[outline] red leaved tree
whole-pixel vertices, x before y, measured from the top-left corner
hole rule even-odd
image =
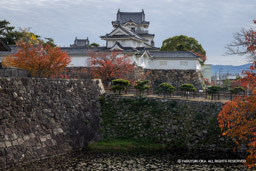
[[[226,103],[223,107],[218,116],[218,122],[221,129],[224,135],[229,137],[233,139],[240,149],[241,145],[247,145],[247,150],[249,154],[246,160],[246,165],[250,168],[256,168],[256,98],[254,94],[253,96],[243,97],[237,97],[232,101]],[[234,43],[228,47],[229,53],[236,54],[250,54],[250,58],[254,60],[253,64],[250,68],[250,71],[243,71],[244,77],[240,80],[242,86],[246,86],[250,87],[253,93],[255,94],[256,79],[255,75],[256,63],[256,58],[255,54],[256,46],[256,32],[252,29],[247,30],[243,29],[240,33],[236,34]],[[243,51],[239,51],[239,46],[242,46]],[[255,25],[256,23],[255,19],[254,21]]]
[[[191,52],[200,57],[203,61],[204,62],[205,62],[207,58],[206,55],[196,52],[192,51]]]
[[[132,65],[130,60],[130,56],[123,54],[119,51],[103,52],[94,52],[92,51],[88,53],[91,58],[91,62],[90,60],[91,66],[91,72],[94,78],[101,79],[104,85],[108,86],[110,82],[114,79],[120,78],[129,80],[130,82],[133,79],[132,74],[134,71],[134,65]]]
[[[19,41],[17,44],[18,48],[16,53],[14,55],[5,57],[3,60],[3,65],[7,67],[14,67],[24,69],[26,69],[32,76],[37,77],[50,77],[54,76],[63,71],[64,68],[71,62],[71,58],[68,56],[66,52],[61,51],[61,49],[57,47],[53,47],[47,44],[42,44],[41,42],[34,44],[29,41],[25,42],[26,41]]]

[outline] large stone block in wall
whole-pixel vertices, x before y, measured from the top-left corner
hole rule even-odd
[[[99,115],[100,111],[99,102],[99,81],[87,80],[74,80],[52,79],[20,78],[0,78],[0,165],[0,169],[15,163],[29,161],[51,156],[55,154],[61,154],[73,150],[86,147],[89,142],[97,139],[99,127]]]

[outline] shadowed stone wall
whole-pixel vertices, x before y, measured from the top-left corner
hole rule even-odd
[[[27,71],[22,69],[12,68],[1,68],[0,66],[0,77],[27,77],[28,75]]]
[[[157,143],[166,144],[168,148],[175,152],[179,149],[182,149],[186,151],[193,151],[202,152],[202,154],[207,154],[211,152],[213,156],[224,153],[222,157],[227,157],[226,155],[233,152],[233,147],[235,147],[235,143],[230,139],[222,135],[221,131],[218,125],[217,118],[219,112],[224,104],[220,102],[194,101],[178,99],[140,98],[142,97],[129,97],[113,95],[108,95],[100,98],[102,112],[101,116],[102,120],[102,129],[103,137],[107,138],[128,139],[134,139],[139,141],[143,141]]]
[[[99,126],[99,116],[100,110],[98,98],[99,94],[98,81],[86,80],[72,80],[50,79],[22,78],[0,78],[0,165],[0,169],[9,165],[20,162],[29,161],[46,157],[55,154],[61,154],[73,150],[86,147],[88,142],[97,139]]]
[[[194,70],[153,70],[145,69],[146,77],[149,81],[150,80],[152,87],[155,88],[160,84],[163,82],[167,82],[173,85],[174,87],[179,88],[180,85],[186,83],[192,84],[198,89],[196,90],[201,90],[203,89],[202,82],[202,76],[201,72]]]

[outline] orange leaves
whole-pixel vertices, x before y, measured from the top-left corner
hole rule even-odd
[[[193,53],[198,56],[204,61],[206,61],[207,58],[206,55],[204,55],[200,53],[192,51],[192,53]]]
[[[95,78],[103,79],[102,80],[105,85],[109,85],[107,84],[114,79],[119,78],[130,80],[129,75],[134,71],[134,67],[131,63],[130,59],[130,56],[122,54],[118,51],[106,52],[94,52],[92,51],[88,53],[91,58],[92,73]]]
[[[256,97],[254,96],[252,97],[237,97],[232,101],[225,104],[220,112],[218,116],[218,121],[220,129],[221,127],[222,134],[223,136],[227,136],[233,139],[236,144],[237,144],[238,148],[243,144],[247,144],[247,145],[249,149],[247,150],[252,152],[252,154],[247,157],[247,166],[251,167],[252,161],[256,162],[256,154],[254,150],[255,150],[256,131]]]
[[[243,144],[247,144],[249,155],[247,156],[246,165],[251,168],[252,167],[256,168],[256,108],[256,97],[254,94],[253,96],[241,98],[236,97],[233,101],[226,103],[223,107],[218,116],[218,122],[221,129],[223,135],[232,138],[239,147]],[[250,71],[242,71],[244,76],[240,81],[241,85],[245,87],[252,92],[256,94],[256,75],[255,71],[256,67],[256,61],[254,61],[252,66],[250,67]],[[242,39],[237,39],[239,43],[235,44],[239,46],[242,45],[247,48],[247,52],[248,52],[255,56],[256,44],[256,32],[252,29],[241,32],[246,42],[241,42]],[[256,24],[256,20],[254,20],[254,24]]]
[[[3,67],[7,67],[5,68],[12,67],[14,64],[14,58],[13,57],[9,55],[10,56],[8,56],[4,58],[3,57],[2,63]]]
[[[29,43],[21,41],[17,43],[18,48],[17,52],[13,56],[9,56],[4,58],[4,63],[9,66],[25,69],[33,76],[38,77],[51,77],[55,75],[59,72],[62,72],[65,67],[71,62],[71,58],[64,52],[62,52],[60,48],[55,48],[48,45],[44,45],[44,46],[40,44],[33,45]]]
[[[245,44],[247,48],[247,52],[248,51],[252,53],[254,53],[254,52],[256,49],[256,33],[253,29],[249,29],[251,30],[248,30],[244,36],[246,41],[246,44]],[[256,20],[253,20],[254,24],[256,24]]]

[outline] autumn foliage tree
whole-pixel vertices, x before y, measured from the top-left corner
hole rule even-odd
[[[246,165],[250,168],[256,168],[256,100],[255,93],[256,79],[255,75],[256,63],[255,53],[256,49],[256,32],[252,29],[247,30],[243,29],[241,32],[236,34],[235,38],[235,42],[229,48],[229,53],[236,54],[250,54],[250,58],[254,60],[253,64],[250,68],[250,71],[243,71],[244,77],[240,81],[242,86],[249,86],[254,94],[253,96],[240,97],[236,97],[231,101],[226,103],[223,107],[218,116],[218,122],[221,129],[224,135],[229,137],[233,139],[240,149],[241,145],[247,145],[247,150],[249,154],[246,160]],[[255,25],[256,23],[255,19],[254,21]]]
[[[18,48],[16,53],[12,55],[5,57],[2,62],[4,67],[14,67],[24,69],[26,69],[32,76],[37,77],[52,77],[63,71],[64,68],[71,62],[71,58],[68,56],[66,52],[61,51],[61,49],[57,47],[54,47],[49,44],[43,42],[43,41],[39,40],[32,34],[28,33],[27,35],[18,42],[16,44]]]
[[[131,81],[131,73],[133,73],[134,69],[134,65],[132,65],[130,60],[130,56],[122,54],[120,51],[102,52],[94,52],[92,51],[88,53],[91,58],[91,62],[90,60],[91,66],[91,71],[94,78],[96,78],[101,79],[104,85],[107,86],[113,80],[118,78],[122,78]]]

